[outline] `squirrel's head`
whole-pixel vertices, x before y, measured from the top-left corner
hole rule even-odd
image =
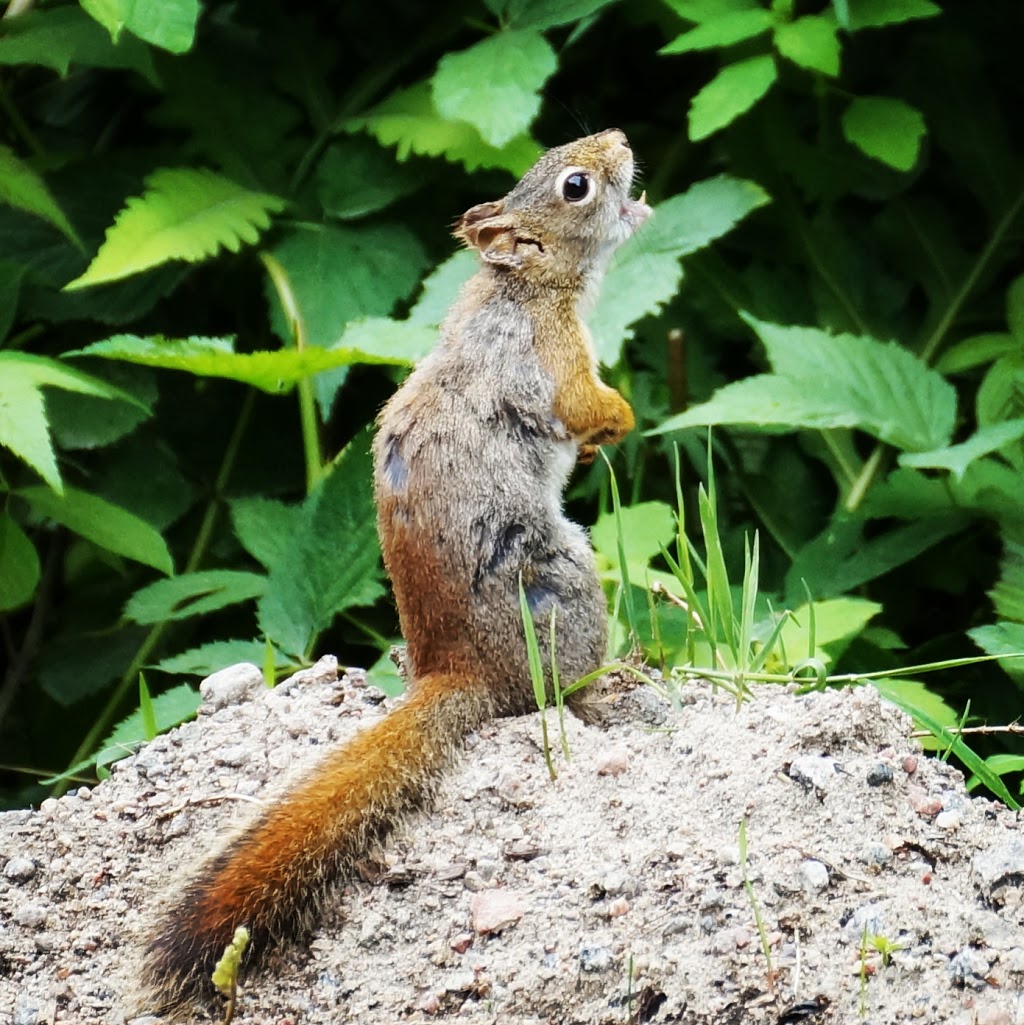
[[[453,233],[481,255],[484,262],[527,279],[585,288],[591,278],[601,273],[612,251],[635,231],[651,212],[642,195],[639,200],[629,197],[634,175],[634,158],[625,135],[619,129],[610,129],[550,150],[542,156],[504,199],[474,206],[461,217]]]

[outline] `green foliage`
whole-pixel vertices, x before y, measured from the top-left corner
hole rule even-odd
[[[1024,11],[1009,0],[979,5],[892,0],[797,4],[764,0],[475,0],[471,3],[285,6],[278,0],[54,0],[0,20],[0,645],[0,740],[9,761],[88,770],[119,719],[140,716],[131,744],[145,735],[138,678],[144,669],[160,729],[187,710],[160,711],[186,678],[243,658],[278,674],[330,650],[354,664],[375,664],[397,634],[375,543],[365,431],[406,367],[427,352],[475,257],[454,251],[448,228],[465,208],[503,195],[545,146],[614,124],[628,132],[655,215],[617,254],[590,322],[610,382],[630,399],[642,428],[620,446],[614,492],[603,462],[574,479],[571,513],[593,531],[622,649],[633,642],[667,666],[708,668],[727,684],[766,676],[818,687],[868,679],[924,721],[953,732],[966,698],[980,721],[1009,722],[1020,716],[1024,627],[1024,285],[1018,253],[1024,206],[1018,46]],[[1019,736],[983,733],[952,747],[994,793],[1017,791]],[[5,775],[4,803],[35,801],[41,792]],[[908,682],[907,667],[952,664],[948,672]]]
[[[110,282],[144,271],[170,260],[200,261],[217,253],[222,247],[237,252],[242,242],[253,244],[269,223],[269,212],[282,210],[284,203],[276,197],[244,188],[223,176],[207,170],[180,168],[161,168],[147,177],[143,196],[129,199],[106,234],[106,239],[85,272],[64,287],[69,290]]]

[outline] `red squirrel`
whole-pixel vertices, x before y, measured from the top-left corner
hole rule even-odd
[[[606,608],[587,535],[563,514],[562,492],[576,458],[591,459],[598,445],[617,441],[634,426],[632,410],[620,394],[599,380],[592,344],[580,314],[593,300],[609,256],[650,214],[643,198],[630,199],[635,163],[625,135],[614,128],[548,151],[503,200],[474,206],[459,221],[454,232],[482,261],[446,317],[436,349],[411,373],[380,414],[374,447],[375,491],[381,545],[408,648],[409,694],[384,718],[335,751],[210,859],[165,911],[149,938],[144,971],[147,986],[163,1007],[199,1001],[214,995],[209,975],[239,924],[249,927],[251,963],[282,939],[301,937],[315,924],[334,886],[410,813],[429,806],[443,773],[469,733],[491,717],[524,714],[535,708],[519,600],[520,581],[536,622],[545,664],[552,613],[560,679],[572,681],[599,668],[606,647]]]

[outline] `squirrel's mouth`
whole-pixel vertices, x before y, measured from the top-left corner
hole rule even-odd
[[[630,234],[636,231],[646,220],[652,212],[651,208],[646,204],[646,191],[644,190],[638,199],[627,198],[620,207],[619,218]]]

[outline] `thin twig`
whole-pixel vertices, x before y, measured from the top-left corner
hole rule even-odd
[[[948,733],[954,736],[969,734],[1005,734],[1024,735],[1024,725],[1016,722],[1005,725],[997,726],[982,726],[947,729]],[[910,733],[911,738],[933,737],[935,735],[927,730],[917,730]]]

